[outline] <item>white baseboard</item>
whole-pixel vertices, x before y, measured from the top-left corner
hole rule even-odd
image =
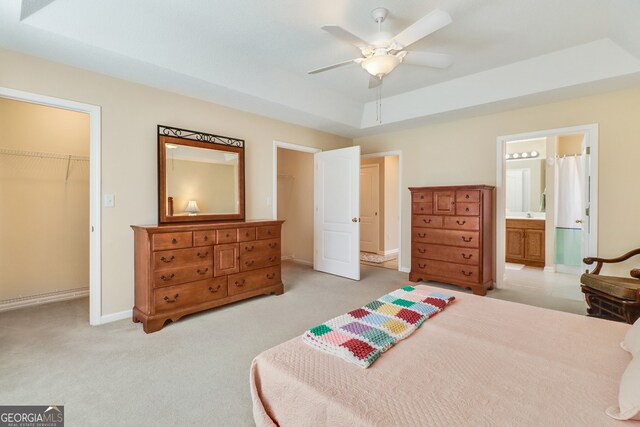
[[[406,273],[410,273],[410,268],[408,267],[400,267],[399,271]]]
[[[56,292],[39,295],[16,298],[0,302],[0,312],[12,310],[31,306],[74,299],[81,298],[89,296],[89,287],[85,288],[79,288]]]
[[[104,324],[113,322],[129,318],[130,320],[132,317],[132,310],[127,310],[119,312],[118,312],[105,315],[102,315],[100,319],[100,324]]]
[[[545,266],[544,268],[544,272],[555,273],[556,271],[556,270],[555,266]]]
[[[286,255],[282,255],[284,256],[281,256],[281,261],[293,260],[295,258],[292,256]]]
[[[394,254],[399,252],[399,249],[395,248],[397,249],[394,249],[383,251],[382,255],[389,255]]]

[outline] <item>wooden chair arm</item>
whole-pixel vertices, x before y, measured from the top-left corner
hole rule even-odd
[[[595,262],[597,263],[595,269],[589,274],[599,274],[602,268],[604,263],[617,263],[625,261],[634,256],[640,254],[640,247],[627,253],[619,257],[611,259],[607,259],[595,257],[588,257],[583,259],[583,262],[589,266]]]

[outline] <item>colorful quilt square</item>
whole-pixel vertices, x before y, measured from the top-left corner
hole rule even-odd
[[[381,301],[387,303],[391,303],[398,298],[391,295],[390,293],[379,298],[378,301]]]
[[[397,299],[393,301],[393,305],[394,304],[405,307],[411,307],[414,303],[413,301],[409,301],[404,299]]]
[[[354,334],[361,335],[370,330],[374,328],[372,327],[359,322],[352,322],[342,327],[342,329],[352,333]]]
[[[373,347],[367,343],[361,340],[354,338],[341,344],[341,346],[346,348],[355,356],[361,359],[364,359],[372,353],[377,350]]]
[[[310,332],[317,336],[321,336],[333,330],[327,326],[323,324],[320,325],[315,327],[311,329],[310,328]]]
[[[411,308],[411,310],[417,311],[427,316],[431,316],[437,313],[441,310],[436,307],[428,304],[420,303],[415,303]]]
[[[433,292],[429,294],[429,296],[442,299],[449,302],[455,299],[455,297],[442,294],[435,292]]]
[[[402,288],[401,289],[407,292],[410,292],[415,290],[416,289],[412,286],[406,286]]]
[[[411,324],[416,324],[425,317],[421,314],[415,311],[407,309],[401,309],[396,315],[396,317],[400,318],[406,321]]]
[[[340,345],[352,339],[350,336],[344,334],[337,331],[332,331],[325,334],[320,337],[321,339],[322,340],[335,345]]]
[[[396,340],[395,338],[380,329],[372,328],[371,330],[363,334],[362,336],[379,348],[386,348],[390,347],[395,344]]]
[[[413,292],[420,295],[424,295],[425,297],[429,296],[433,294],[433,292],[427,290],[421,289],[415,289]]]
[[[417,302],[422,302],[425,297],[423,296],[405,292],[404,292],[400,295],[396,296],[400,299],[403,299],[408,301]]]
[[[445,307],[447,304],[446,302],[438,298],[428,297],[424,299],[423,298],[423,302],[437,307],[441,309]]]
[[[409,328],[405,324],[400,321],[392,319],[391,319],[386,322],[380,325],[383,327],[388,330],[393,334],[401,334],[407,330]]]
[[[348,314],[354,318],[359,319],[369,314],[369,311],[365,310],[362,308],[358,308],[358,309],[348,312]]]
[[[392,316],[395,316],[401,309],[402,308],[389,304],[383,304],[383,305],[379,307],[376,311],[382,313]]]
[[[373,311],[383,305],[383,302],[377,301],[378,300],[374,301],[373,301],[365,305],[364,307],[368,308]]]
[[[390,318],[384,315],[376,313],[370,313],[370,314],[360,319],[363,322],[373,325],[379,325],[389,320]]]

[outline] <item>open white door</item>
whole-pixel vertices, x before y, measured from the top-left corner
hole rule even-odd
[[[320,271],[356,280],[360,280],[360,263],[359,259],[360,243],[359,213],[360,195],[360,146],[317,153],[315,155],[315,183],[314,196],[315,200],[314,223],[314,269]]]

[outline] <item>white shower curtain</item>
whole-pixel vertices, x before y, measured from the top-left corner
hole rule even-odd
[[[560,228],[581,229],[581,225],[575,221],[582,219],[583,197],[582,191],[583,167],[581,156],[572,156],[556,159],[555,168],[555,224],[556,228]]]

